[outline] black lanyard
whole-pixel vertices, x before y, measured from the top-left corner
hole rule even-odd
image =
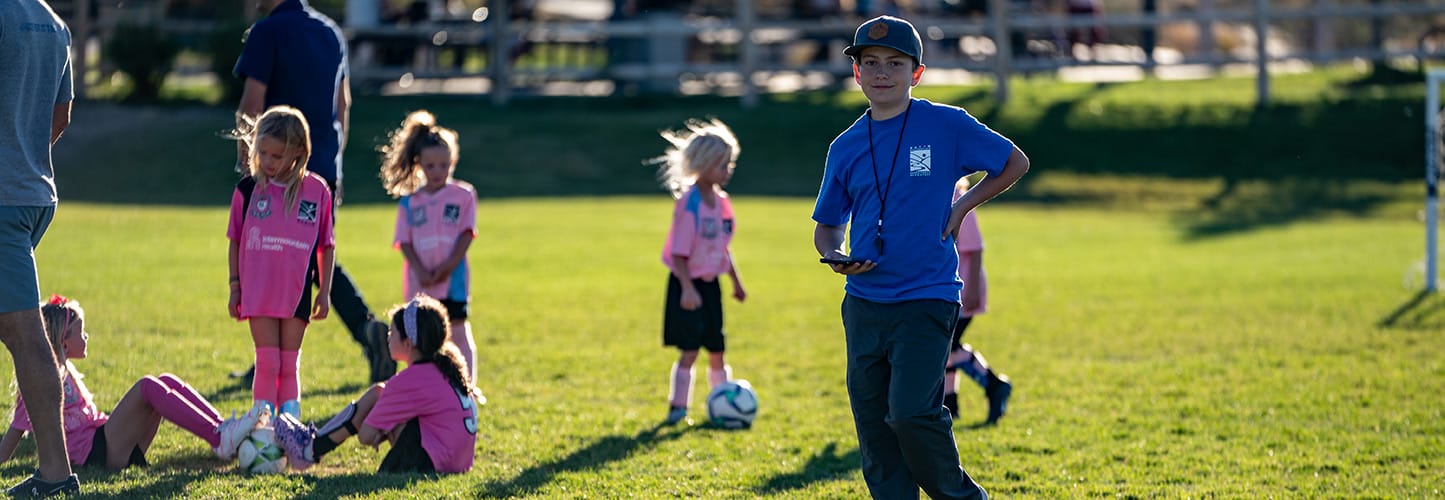
[[[883,185],[879,178],[873,144],[871,107],[868,111],[868,125],[870,162],[875,180],[875,189],[878,195],[880,204],[880,212],[877,227],[875,245],[879,257],[884,253],[883,220],[886,211],[886,200],[887,194],[890,189],[893,175],[896,170],[896,162],[903,140],[909,115],[911,111],[911,99],[907,108],[906,107],[897,145],[892,160],[889,164],[887,184]]]

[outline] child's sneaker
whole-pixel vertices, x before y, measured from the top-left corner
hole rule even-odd
[[[299,401],[294,399],[284,402],[279,408],[279,414],[288,414],[294,417],[299,421],[301,414],[301,405]]]
[[[315,464],[317,460],[313,455],[313,443],[315,439],[316,432],[314,427],[303,424],[292,415],[284,412],[278,414],[272,421],[275,436],[287,456],[289,464],[294,470],[303,471]]]
[[[244,439],[259,426],[264,417],[269,417],[269,407],[267,403],[258,401],[253,408],[246,413],[238,417],[233,413],[232,417],[226,419],[217,427],[216,432],[220,436],[219,444],[215,450],[218,457],[228,461],[234,458],[237,450]]]
[[[1008,377],[1002,375],[998,375],[990,371],[989,374],[989,385],[986,391],[986,395],[989,402],[989,409],[986,424],[995,424],[1006,412],[1006,405],[1008,400],[1011,395],[1012,387],[1011,383]]]
[[[671,425],[676,424],[686,418],[687,414],[687,409],[684,407],[670,407],[664,423],[667,425]]]
[[[38,471],[20,483],[6,490],[7,497],[23,497],[42,498],[60,494],[77,494],[79,490],[78,477],[74,474],[69,475],[66,479],[55,482],[49,482],[41,479]]]

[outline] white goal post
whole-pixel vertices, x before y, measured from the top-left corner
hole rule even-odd
[[[1439,279],[1438,256],[1438,237],[1439,215],[1438,189],[1441,173],[1442,135],[1441,131],[1442,117],[1440,85],[1445,81],[1445,69],[1431,69],[1427,75],[1427,101],[1424,115],[1426,123],[1425,172],[1426,197],[1424,211],[1426,231],[1424,273],[1423,279],[1425,291],[1432,292],[1437,290]]]

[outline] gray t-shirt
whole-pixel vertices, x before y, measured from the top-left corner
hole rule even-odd
[[[57,202],[50,139],[54,106],[73,100],[71,60],[69,50],[71,34],[68,28],[43,0],[0,1],[0,206],[53,206]]]

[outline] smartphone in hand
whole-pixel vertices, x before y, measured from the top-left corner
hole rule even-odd
[[[833,258],[823,257],[825,258],[820,258],[820,262],[826,264],[850,265],[863,262],[863,261],[854,260],[850,257],[840,258]]]

